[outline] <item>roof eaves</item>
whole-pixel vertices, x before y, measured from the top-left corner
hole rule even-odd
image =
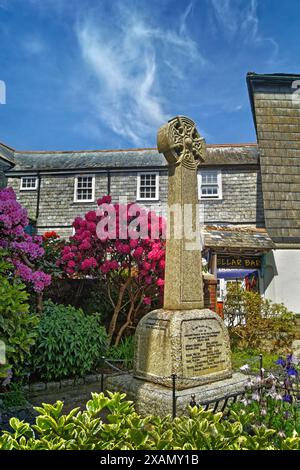
[[[282,85],[280,84],[286,85],[286,83],[296,79],[300,79],[300,74],[286,74],[282,73],[264,74],[258,74],[254,72],[248,72],[246,76],[246,80],[250,102],[251,110],[255,127],[256,135],[257,137],[257,125],[255,109],[254,102],[254,88],[253,86],[254,82],[261,84],[267,84],[276,83],[276,85]]]

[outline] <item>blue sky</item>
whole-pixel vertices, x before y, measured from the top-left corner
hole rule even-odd
[[[253,142],[255,137],[245,79],[247,71],[262,73],[300,73],[299,50],[300,1],[293,0],[184,0],[0,0],[0,79],[6,83],[6,105],[0,105],[0,140],[18,149],[64,150],[155,146],[157,129],[170,117],[179,114],[191,117],[208,143]]]

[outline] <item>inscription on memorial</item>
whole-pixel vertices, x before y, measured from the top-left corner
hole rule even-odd
[[[183,372],[186,377],[199,376],[221,371],[227,368],[227,357],[224,348],[223,334],[218,321],[210,320],[209,324],[202,320],[195,320],[191,321],[182,321],[182,340],[183,368]]]

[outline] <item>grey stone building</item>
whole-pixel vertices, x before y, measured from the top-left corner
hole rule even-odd
[[[36,226],[39,233],[51,230],[55,230],[65,236],[72,234],[72,222],[77,215],[82,215],[92,208],[96,208],[96,200],[106,194],[110,194],[115,202],[121,197],[127,197],[128,201],[136,201],[145,206],[164,213],[167,200],[167,169],[164,157],[158,153],[156,149],[134,149],[126,150],[71,152],[14,152],[14,163],[10,170],[6,172],[9,186],[13,187],[19,200],[28,210],[30,218],[36,221]],[[205,223],[213,226],[228,224],[264,227],[263,200],[258,155],[258,148],[256,144],[244,145],[207,145],[207,160],[202,166],[198,176],[199,188],[199,199],[202,203]]]

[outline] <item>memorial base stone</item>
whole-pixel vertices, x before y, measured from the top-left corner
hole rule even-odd
[[[208,309],[196,310],[170,310],[161,309],[150,312],[142,318],[137,327],[136,333],[134,377],[170,387],[172,386],[172,375],[176,374],[176,389],[180,390],[210,383],[228,378],[232,376],[230,346],[228,332],[222,319],[214,312]]]
[[[136,411],[143,416],[151,415],[150,414],[163,417],[169,414],[172,415],[172,389],[167,387],[135,378],[129,374],[121,374],[107,377],[105,381],[105,389],[114,392],[126,393],[126,399],[134,401]],[[247,383],[247,377],[240,373],[234,373],[231,378],[210,384],[190,388],[176,392],[176,412],[177,416],[184,415],[188,415],[188,409],[191,399],[191,394],[195,395],[195,399],[197,404],[212,400],[219,400],[224,396],[236,393],[243,392]],[[224,402],[220,401],[220,409]]]

